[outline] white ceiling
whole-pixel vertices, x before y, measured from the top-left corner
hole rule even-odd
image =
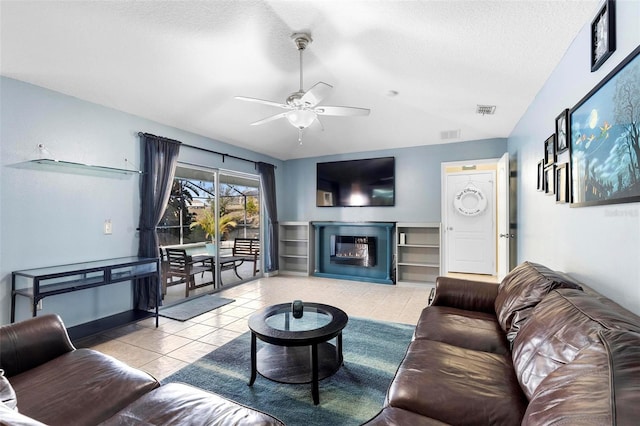
[[[1,74],[281,159],[288,159],[508,136],[581,28],[591,20],[599,0],[513,1],[374,1],[266,1],[262,0],[198,1],[0,1],[1,34]],[[314,40],[305,53],[304,84],[306,90],[320,80],[335,87],[322,104],[371,108],[369,117],[321,117],[325,130],[315,124],[305,132],[302,146],[297,143],[297,130],[284,119],[257,126],[248,124],[279,112],[278,108],[234,100],[235,94],[282,102],[299,87],[299,57],[290,35],[302,31],[310,32]],[[475,114],[477,104],[497,105],[493,117]],[[441,131],[461,130],[459,139],[442,141]]]

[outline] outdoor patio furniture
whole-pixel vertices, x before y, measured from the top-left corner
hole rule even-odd
[[[185,297],[189,297],[189,292],[194,289],[214,284],[215,282],[215,275],[214,264],[210,261],[210,257],[193,259],[184,249],[168,248],[164,248],[164,256],[162,253],[163,249],[161,249],[163,274],[162,285],[162,295],[166,294],[167,287],[180,284],[185,284]],[[195,274],[211,271],[212,277],[211,281],[196,285]]]
[[[232,254],[234,256],[243,258],[244,261],[249,262],[253,262],[253,276],[255,276],[259,270],[258,267],[258,259],[260,251],[260,243],[259,239],[251,238],[235,238],[234,243]]]

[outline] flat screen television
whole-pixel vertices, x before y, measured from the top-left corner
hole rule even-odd
[[[317,163],[317,178],[316,203],[318,207],[352,207],[375,206],[395,206],[395,157],[390,157]]]

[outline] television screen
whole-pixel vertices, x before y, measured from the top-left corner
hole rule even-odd
[[[317,187],[316,198],[318,207],[381,206],[393,206],[395,202],[395,157],[390,157],[317,163]]]

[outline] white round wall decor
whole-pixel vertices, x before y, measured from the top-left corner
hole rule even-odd
[[[456,211],[465,216],[476,216],[482,213],[487,208],[487,201],[486,197],[480,189],[472,185],[469,185],[454,195],[453,204]]]

